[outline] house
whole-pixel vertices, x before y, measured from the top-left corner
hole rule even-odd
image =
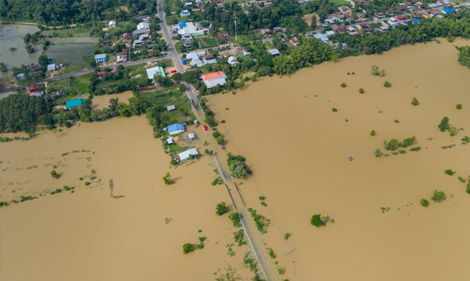
[[[142,35],[145,34],[150,34],[150,29],[146,28],[138,30],[136,30],[132,31],[132,35],[137,38]]]
[[[237,59],[238,58],[234,56],[230,56],[228,59],[229,66],[230,65],[232,65],[233,66],[237,64],[238,63],[239,63]]]
[[[16,79],[21,80],[22,80],[26,78],[24,73],[20,73],[16,75]]]
[[[167,111],[169,112],[176,109],[175,105],[169,105],[171,106],[167,106]]]
[[[326,31],[325,34],[327,36],[331,36],[335,35],[335,32],[331,30],[330,31]]]
[[[198,151],[194,148],[191,148],[181,153],[179,153],[179,157],[181,161],[184,161],[189,159],[193,156],[194,156],[198,155]]]
[[[453,14],[454,12],[455,11],[451,8],[447,7],[443,9],[443,13],[446,14]]]
[[[161,75],[159,76],[164,77],[166,76],[163,67],[159,66],[158,66],[155,67],[146,69],[147,75],[149,80],[154,80],[154,78],[156,74]]]
[[[107,60],[107,55],[105,54],[98,54],[94,56],[94,59],[96,63],[100,63],[108,61]]]
[[[340,6],[339,8],[338,6],[338,9],[341,15],[346,16],[350,14],[350,9],[348,7],[344,6]]]
[[[188,10],[181,10],[180,15],[179,13],[180,17],[189,17],[190,15],[190,11]]]
[[[126,33],[124,33],[119,36],[119,39],[122,40],[131,40],[132,38],[132,33],[128,32]]]
[[[141,40],[134,40],[132,46],[135,50],[136,47],[143,46],[145,45],[145,42]]]
[[[118,63],[122,62],[126,62],[127,60],[127,55],[123,56],[124,55],[118,55],[116,59],[117,64]]]
[[[290,41],[293,46],[297,46],[300,42],[299,38],[297,37],[292,37],[290,40]]]
[[[148,29],[150,29],[150,27],[149,23],[145,22],[142,22],[137,25],[137,30]]]
[[[327,43],[329,42],[328,36],[326,34],[322,34],[318,33],[316,35],[315,33],[313,37],[322,41],[322,42]]]
[[[109,28],[113,28],[116,27],[116,23],[117,24],[115,20],[110,20],[108,24]]]
[[[186,7],[192,7],[193,5],[193,3],[191,2],[187,2],[183,5]]]
[[[63,92],[57,91],[53,91],[55,92],[51,92],[50,95],[51,98],[55,98],[60,96],[63,95]]]
[[[224,34],[218,33],[217,36],[219,39],[224,40],[229,40],[229,36],[228,34]]]
[[[188,138],[192,140],[193,139],[195,138],[195,134],[193,133],[189,133],[188,136]]]
[[[260,32],[261,34],[266,35],[271,35],[272,33],[271,29],[261,29]]]
[[[35,96],[40,97],[44,94],[40,86],[36,85],[32,85],[27,88],[27,92],[29,96]]]
[[[211,54],[208,54],[204,56],[203,59],[204,64],[212,64],[217,63],[217,61],[215,57]]]
[[[168,142],[166,143],[170,145],[174,143],[173,139],[171,137],[170,136],[169,138],[167,138],[166,142]]]
[[[201,77],[208,89],[212,88],[218,85],[225,85],[226,83],[226,76],[224,72],[222,71],[216,71],[218,72],[214,72],[201,75]]]
[[[346,28],[347,32],[351,35],[357,35],[358,33],[357,31],[354,27],[350,26]]]
[[[192,38],[191,34],[187,33],[183,34],[182,33],[181,40],[181,41],[192,40]]]
[[[66,109],[70,109],[82,106],[84,103],[85,105],[85,99],[74,99],[66,101]]]
[[[336,29],[337,32],[340,33],[344,33],[346,31],[346,27],[344,26],[338,26]]]
[[[393,27],[398,25],[399,24],[398,20],[394,17],[391,17],[387,22],[389,25]]]
[[[48,64],[47,67],[47,71],[54,71],[58,69],[60,67],[56,64]]]
[[[204,35],[208,30],[209,29],[202,29],[195,25],[194,23],[190,22],[180,22],[177,24],[178,34],[184,35],[182,34],[189,34],[192,36]]]
[[[275,56],[280,55],[280,51],[277,49],[270,49],[266,51],[273,56]]]
[[[274,27],[273,29],[274,33],[285,33],[286,31],[286,29],[284,28],[278,27]]]
[[[174,135],[179,134],[185,132],[185,128],[183,124],[179,123],[175,123],[177,124],[173,124],[167,127],[167,131],[168,131],[170,135]]]

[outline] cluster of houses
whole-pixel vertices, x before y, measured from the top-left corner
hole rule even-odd
[[[174,124],[173,124],[166,127],[165,130],[169,133],[170,137],[168,137],[166,141],[168,145],[170,145],[174,144],[174,139],[170,136],[174,136],[185,132],[186,130],[184,124],[178,123]],[[199,154],[196,148],[191,148],[187,150],[178,154],[179,160],[182,162],[190,159],[195,157]],[[189,133],[187,137],[191,140],[195,138],[195,134],[193,133]]]
[[[163,77],[167,76],[166,75],[164,70],[163,67],[159,66],[155,66],[157,67],[154,67],[146,69],[147,75],[149,80],[152,80],[152,83],[155,83],[155,81],[154,79],[156,75]]]
[[[193,37],[207,34],[208,33],[208,29],[207,28],[203,28],[200,24],[191,22],[178,22],[178,23],[171,26],[172,34],[175,36],[179,34],[181,37],[181,41],[183,42],[184,46],[188,48],[191,47]]]
[[[32,97],[40,97],[44,96],[44,92],[40,86],[38,85],[32,85],[27,88],[27,94]],[[77,98],[79,99],[75,99],[67,100],[65,105],[65,109],[68,109],[77,108],[85,104],[85,99],[81,98]],[[64,93],[63,92],[57,91],[50,93],[51,98],[55,98],[60,96]]]

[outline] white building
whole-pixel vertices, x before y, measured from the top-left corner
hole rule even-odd
[[[214,72],[201,75],[201,77],[208,89],[212,88],[218,85],[225,85],[226,83],[226,76],[223,71],[216,71],[218,72]]]
[[[169,105],[171,106],[167,106],[167,111],[169,112],[176,109],[175,105]]]
[[[180,17],[189,17],[190,15],[190,11],[188,10],[181,10],[180,15]]]
[[[146,29],[150,29],[149,23],[145,22],[142,22],[137,25],[137,30]]]
[[[198,151],[194,148],[192,148],[180,153],[179,152],[179,157],[181,161],[183,161],[187,160],[191,158],[191,156],[195,156],[198,155]]]
[[[203,35],[209,30],[205,29],[200,29],[195,26],[193,22],[181,22],[179,23],[178,24],[178,34],[184,35],[185,34],[189,34],[192,36]]]
[[[239,63],[237,59],[238,58],[234,56],[230,56],[228,59],[228,63],[233,66],[233,65],[237,65],[235,64]]]
[[[267,50],[267,52],[274,56],[280,55],[280,51],[277,49],[269,49],[271,50]]]
[[[50,71],[54,71],[58,69],[59,68],[57,64],[48,64],[47,66],[47,70]]]
[[[155,75],[157,75],[157,74],[163,77],[165,77],[165,74],[163,68],[161,66],[158,66],[154,67],[146,69],[147,75],[149,80],[154,80]]]
[[[110,20],[108,24],[109,28],[113,28],[116,27],[116,23],[117,24],[115,20]]]

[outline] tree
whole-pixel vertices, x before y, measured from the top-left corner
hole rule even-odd
[[[441,121],[438,126],[438,128],[439,128],[441,132],[443,132],[449,129],[450,125],[449,124],[449,119],[446,115]]]
[[[417,98],[415,97],[414,96],[411,102],[412,105],[415,106],[419,105],[419,102]]]
[[[439,203],[445,200],[446,198],[446,194],[442,191],[435,190],[431,199],[432,200],[436,203]]]
[[[375,157],[379,157],[382,156],[382,151],[380,149],[376,149],[374,152]]]
[[[360,94],[364,94],[365,92],[366,91],[362,88],[360,88],[359,91]]]
[[[423,199],[420,200],[420,202],[421,206],[426,207],[430,206],[429,205],[429,201],[428,200],[423,198]]]
[[[399,146],[399,142],[398,140],[393,138],[389,141],[385,140],[384,142],[384,146],[386,150],[396,150]]]
[[[195,250],[195,246],[193,244],[189,243],[185,243],[184,245],[183,243],[183,253],[186,254],[193,252]]]
[[[167,185],[171,185],[174,181],[171,176],[169,172],[167,172],[163,178],[164,183]]]
[[[56,170],[52,170],[51,173],[51,175],[52,177],[57,179],[61,177],[61,174],[57,173],[57,171]]]
[[[229,207],[224,203],[226,202],[222,202],[218,204],[217,203],[216,210],[216,214],[220,216],[221,216],[228,212],[229,211]]]
[[[311,224],[317,227],[318,228],[322,226],[325,226],[327,221],[327,217],[323,215],[319,214],[316,214],[312,216],[311,220]]]
[[[385,81],[384,83],[384,87],[388,88],[392,86],[392,85],[389,81]]]
[[[240,216],[238,212],[235,211],[233,212],[229,215],[229,218],[232,222],[234,227],[240,227],[242,226],[240,220]]]

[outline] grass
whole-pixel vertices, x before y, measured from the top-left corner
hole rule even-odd
[[[335,5],[339,5],[338,6],[347,4],[347,1],[345,0],[330,0],[329,2]]]
[[[215,47],[219,45],[218,39],[208,36],[200,36],[196,38],[200,43],[200,47],[203,48],[210,48]]]

